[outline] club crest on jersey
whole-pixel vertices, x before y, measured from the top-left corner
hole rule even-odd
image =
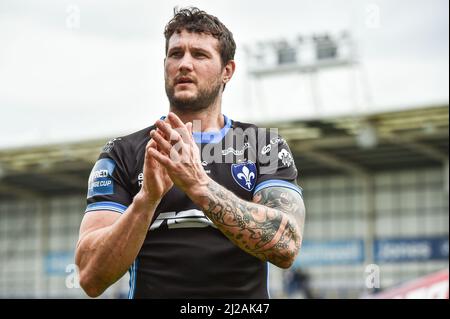
[[[248,191],[252,191],[255,185],[256,181],[257,170],[255,163],[249,161],[244,163],[236,164],[232,164],[231,168],[231,172],[234,179],[240,186]]]

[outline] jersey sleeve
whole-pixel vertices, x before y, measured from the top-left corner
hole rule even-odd
[[[298,171],[296,167],[292,153],[285,139],[278,135],[268,134],[266,137],[264,145],[259,145],[258,150],[258,176],[253,194],[268,187],[282,187],[289,188],[299,193],[303,198],[303,191],[297,184]]]
[[[85,212],[104,210],[108,210],[123,213],[132,202],[132,197],[130,193],[130,182],[129,174],[127,170],[126,159],[125,155],[129,152],[124,151],[124,141],[119,138],[108,142],[103,149],[90,174],[88,183],[87,200],[87,206]]]

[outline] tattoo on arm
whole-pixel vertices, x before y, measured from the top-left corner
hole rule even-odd
[[[203,208],[206,214],[214,223],[228,238],[242,249],[261,260],[269,261],[278,266],[286,268],[291,265],[300,248],[304,221],[304,210],[303,201],[298,193],[290,189],[281,187],[272,187],[264,189],[256,193],[252,203],[241,199],[212,180],[208,186],[209,191]]]

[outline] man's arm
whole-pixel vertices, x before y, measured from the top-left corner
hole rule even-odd
[[[80,285],[90,297],[97,297],[107,288],[119,279],[128,269],[138,254],[146,237],[154,213],[161,199],[173,185],[164,168],[159,165],[149,154],[149,149],[156,148],[156,143],[152,140],[147,143],[143,171],[144,178],[141,190],[134,198],[131,204],[122,215],[109,211],[99,211],[86,213],[80,228],[80,234],[75,257],[80,273]]]
[[[77,265],[80,271],[80,285],[87,294],[91,297],[96,297],[102,294],[108,287],[114,283],[124,275],[136,257],[145,239],[156,205],[149,206],[147,201],[136,196],[134,201],[122,215],[116,212],[108,211],[97,211],[86,213],[81,224],[79,239],[76,250],[75,259]]]
[[[264,261],[268,261],[282,268],[290,267],[299,251],[301,244],[305,214],[305,210],[302,198],[296,191],[282,187],[270,187],[258,191],[253,198],[253,203],[241,199],[211,179],[202,195],[191,197],[222,232],[236,245],[250,254]]]

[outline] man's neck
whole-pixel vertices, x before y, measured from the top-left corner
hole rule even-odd
[[[220,107],[208,108],[199,112],[185,111],[180,110],[175,108],[171,106],[170,111],[174,113],[181,119],[183,123],[192,122],[194,131],[199,131],[203,132],[208,131],[218,131],[223,128],[225,124],[223,115],[222,115]]]

